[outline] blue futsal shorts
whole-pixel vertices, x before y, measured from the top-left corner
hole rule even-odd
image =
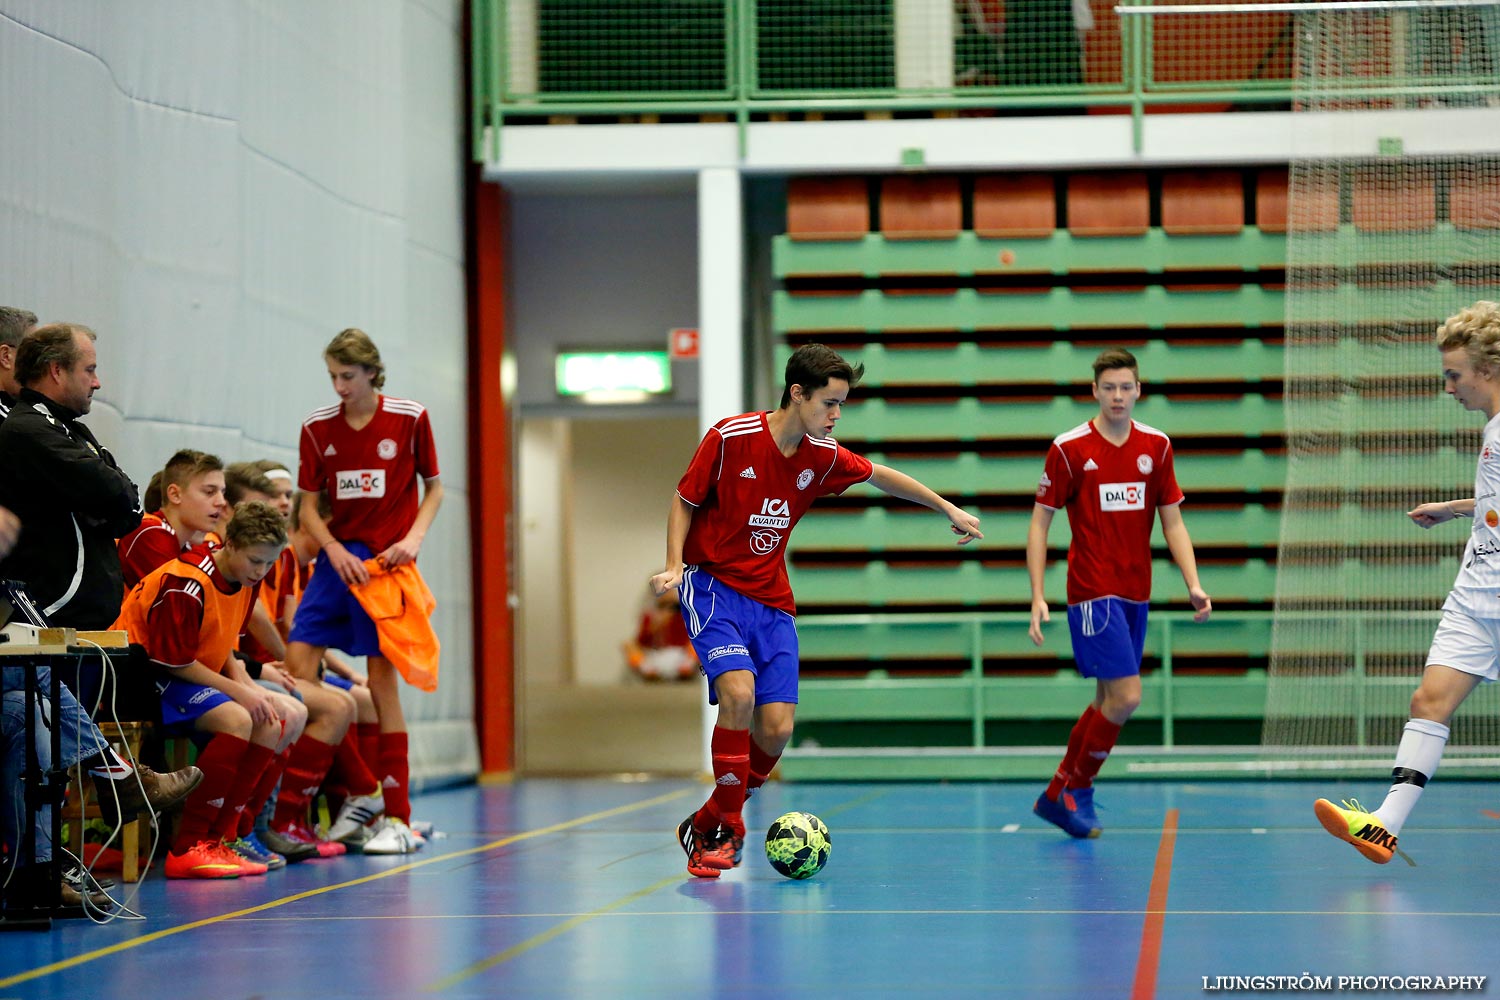
[[[755,675],[755,704],[798,702],[798,642],[793,615],[745,597],[701,569],[687,567],[679,592],[679,603],[690,638],[709,683],[709,704],[717,704],[716,678],[731,670],[747,670]]]
[[[328,561],[326,552],[320,552],[306,590],[298,603],[289,641],[305,643],[317,647],[340,649],[352,655],[381,656],[378,632],[375,625]],[[371,558],[371,550],[360,542],[344,542],[346,549],[361,560]]]
[[[160,697],[162,718],[166,733],[180,736],[195,729],[196,721],[214,708],[233,700],[230,696],[215,688],[172,678],[161,678],[155,682]]]
[[[1100,679],[1115,679],[1139,674],[1147,626],[1148,604],[1114,597],[1105,597],[1070,605],[1067,614],[1076,666],[1082,676]]]

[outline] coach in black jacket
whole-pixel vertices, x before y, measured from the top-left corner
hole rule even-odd
[[[115,540],[138,527],[142,515],[136,486],[78,418],[89,412],[93,393],[99,388],[93,330],[74,324],[56,324],[35,328],[22,340],[16,355],[16,377],[22,388],[16,406],[0,425],[0,505],[11,509],[21,519],[21,537],[9,556],[0,563],[0,578],[22,580],[49,621],[54,625],[86,629],[107,629],[117,617],[123,598],[123,581]]]

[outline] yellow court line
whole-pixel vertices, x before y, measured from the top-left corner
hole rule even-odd
[[[606,916],[669,885],[681,883],[681,874],[671,876],[587,913],[578,915],[506,950],[469,966],[424,987],[425,992],[440,992],[548,942],[589,921]],[[886,795],[890,789],[877,789],[869,793],[826,810],[824,815],[830,816]]]
[[[820,818],[834,816],[853,808],[864,805],[890,793],[891,788],[879,788],[854,799],[846,801],[825,811]]]
[[[424,987],[424,992],[440,992],[550,941],[589,921],[606,915],[669,885],[683,882],[682,874],[675,874],[587,913],[578,915],[506,950],[457,971]]]
[[[737,909],[713,909],[714,916],[816,915],[830,919],[878,915],[883,916],[1028,916],[1032,915],[1061,916],[1138,916],[1152,911],[1148,909],[1023,908],[947,909],[921,908],[850,908],[841,906],[838,910],[789,908]],[[1296,916],[1341,917],[1381,916],[1387,917],[1500,918],[1500,911],[1290,910],[1173,909],[1166,911],[1172,916]],[[367,922],[372,921],[483,921],[572,918],[582,916],[574,912],[470,913],[433,913],[418,915],[388,915],[322,916],[319,921]],[[610,912],[610,906],[587,915],[636,918],[702,917],[699,912],[688,910],[636,910],[626,914]],[[262,922],[306,920],[305,917],[264,917]]]
[[[693,790],[682,790],[517,834],[479,846],[428,858],[348,881],[302,892],[247,908],[165,929],[0,979],[0,989],[39,978],[185,932],[258,913],[341,889],[349,888],[407,872],[432,864],[485,852],[615,816],[648,808],[683,797]]]

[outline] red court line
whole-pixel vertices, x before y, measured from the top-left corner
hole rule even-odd
[[[1168,809],[1165,817],[1148,898],[1147,908],[1131,1000],[1154,1000],[1174,848],[1178,823],[1178,809]]]

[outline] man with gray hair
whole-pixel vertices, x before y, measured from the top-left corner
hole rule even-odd
[[[4,419],[15,404],[21,388],[14,375],[16,353],[21,340],[27,331],[37,324],[37,316],[28,310],[7,306],[0,306],[0,420]]]

